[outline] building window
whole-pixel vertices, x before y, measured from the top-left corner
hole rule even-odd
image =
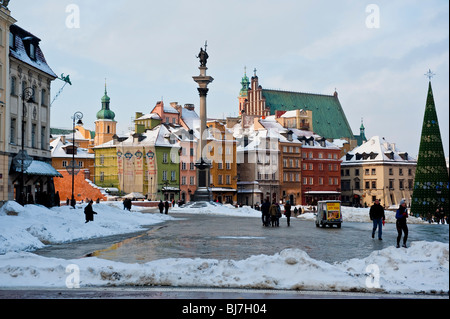
[[[163,163],[168,163],[168,157],[167,153],[163,153]]]
[[[194,176],[190,176],[190,185],[194,185],[195,183],[195,177]]]
[[[104,165],[104,155],[100,155],[100,165]]]
[[[10,94],[14,96],[18,95],[17,94],[16,89],[17,91],[16,87],[17,83],[16,85],[16,77],[12,76],[14,77],[11,77],[11,81]]]
[[[10,32],[9,35],[9,47],[14,50],[15,46],[15,38],[14,34]]]
[[[167,171],[163,170],[165,171],[162,171],[162,179],[163,181],[167,181]]]
[[[46,92],[45,88],[44,90],[43,88],[41,91],[41,105],[45,105],[43,106],[47,105]]]
[[[180,163],[182,164],[182,170],[186,170],[186,163],[184,162]]]
[[[100,181],[103,182],[104,180],[104,172],[100,172]]]
[[[184,185],[186,185],[186,176],[182,176],[181,180],[181,184]]]
[[[218,175],[218,184],[223,184],[223,176],[222,175]]]
[[[81,169],[83,166],[83,161],[79,161],[78,164],[78,165]]]
[[[36,48],[34,44],[30,43],[30,57],[32,60],[36,60]]]
[[[15,118],[11,118],[10,135],[10,143],[12,144],[16,144],[16,120]]]
[[[226,184],[229,185],[231,184],[231,175],[226,175]]]
[[[175,181],[176,179],[176,172],[172,170],[171,173],[171,181]]]
[[[32,148],[36,148],[36,124],[32,124],[31,137],[31,144]]]
[[[67,167],[67,162],[68,161],[64,160],[62,162],[62,167],[65,167],[63,168]]]
[[[376,185],[376,181],[372,181],[371,183],[372,185],[372,189],[376,189],[377,188]]]
[[[41,149],[44,150],[46,149],[46,144],[47,142],[45,136],[46,138],[46,128],[47,127],[43,126],[41,128]]]
[[[371,175],[376,175],[376,170],[377,169],[373,168],[371,170]]]

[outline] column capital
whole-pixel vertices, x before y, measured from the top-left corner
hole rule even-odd
[[[204,97],[202,96],[206,97],[209,90],[208,88],[197,88],[197,89],[199,93],[200,97]]]

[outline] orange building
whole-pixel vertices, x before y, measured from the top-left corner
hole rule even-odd
[[[224,203],[237,203],[237,172],[236,149],[236,141],[231,131],[228,130],[225,125],[217,121],[207,123],[210,135],[207,140],[207,158],[213,163],[210,172],[210,187],[212,191],[213,200]]]

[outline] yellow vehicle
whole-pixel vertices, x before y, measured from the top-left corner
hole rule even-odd
[[[330,200],[326,201],[319,201],[317,205],[317,213],[315,222],[317,227],[321,226],[323,227],[327,226],[327,225],[331,227],[335,225],[339,228],[341,228],[342,221],[341,206],[341,202],[336,200]]]

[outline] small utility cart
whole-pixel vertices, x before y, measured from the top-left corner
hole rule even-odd
[[[323,227],[336,225],[338,229],[341,228],[342,221],[341,206],[341,202],[337,200],[329,200],[325,201],[319,201],[317,205],[317,213],[315,223],[317,227]]]

